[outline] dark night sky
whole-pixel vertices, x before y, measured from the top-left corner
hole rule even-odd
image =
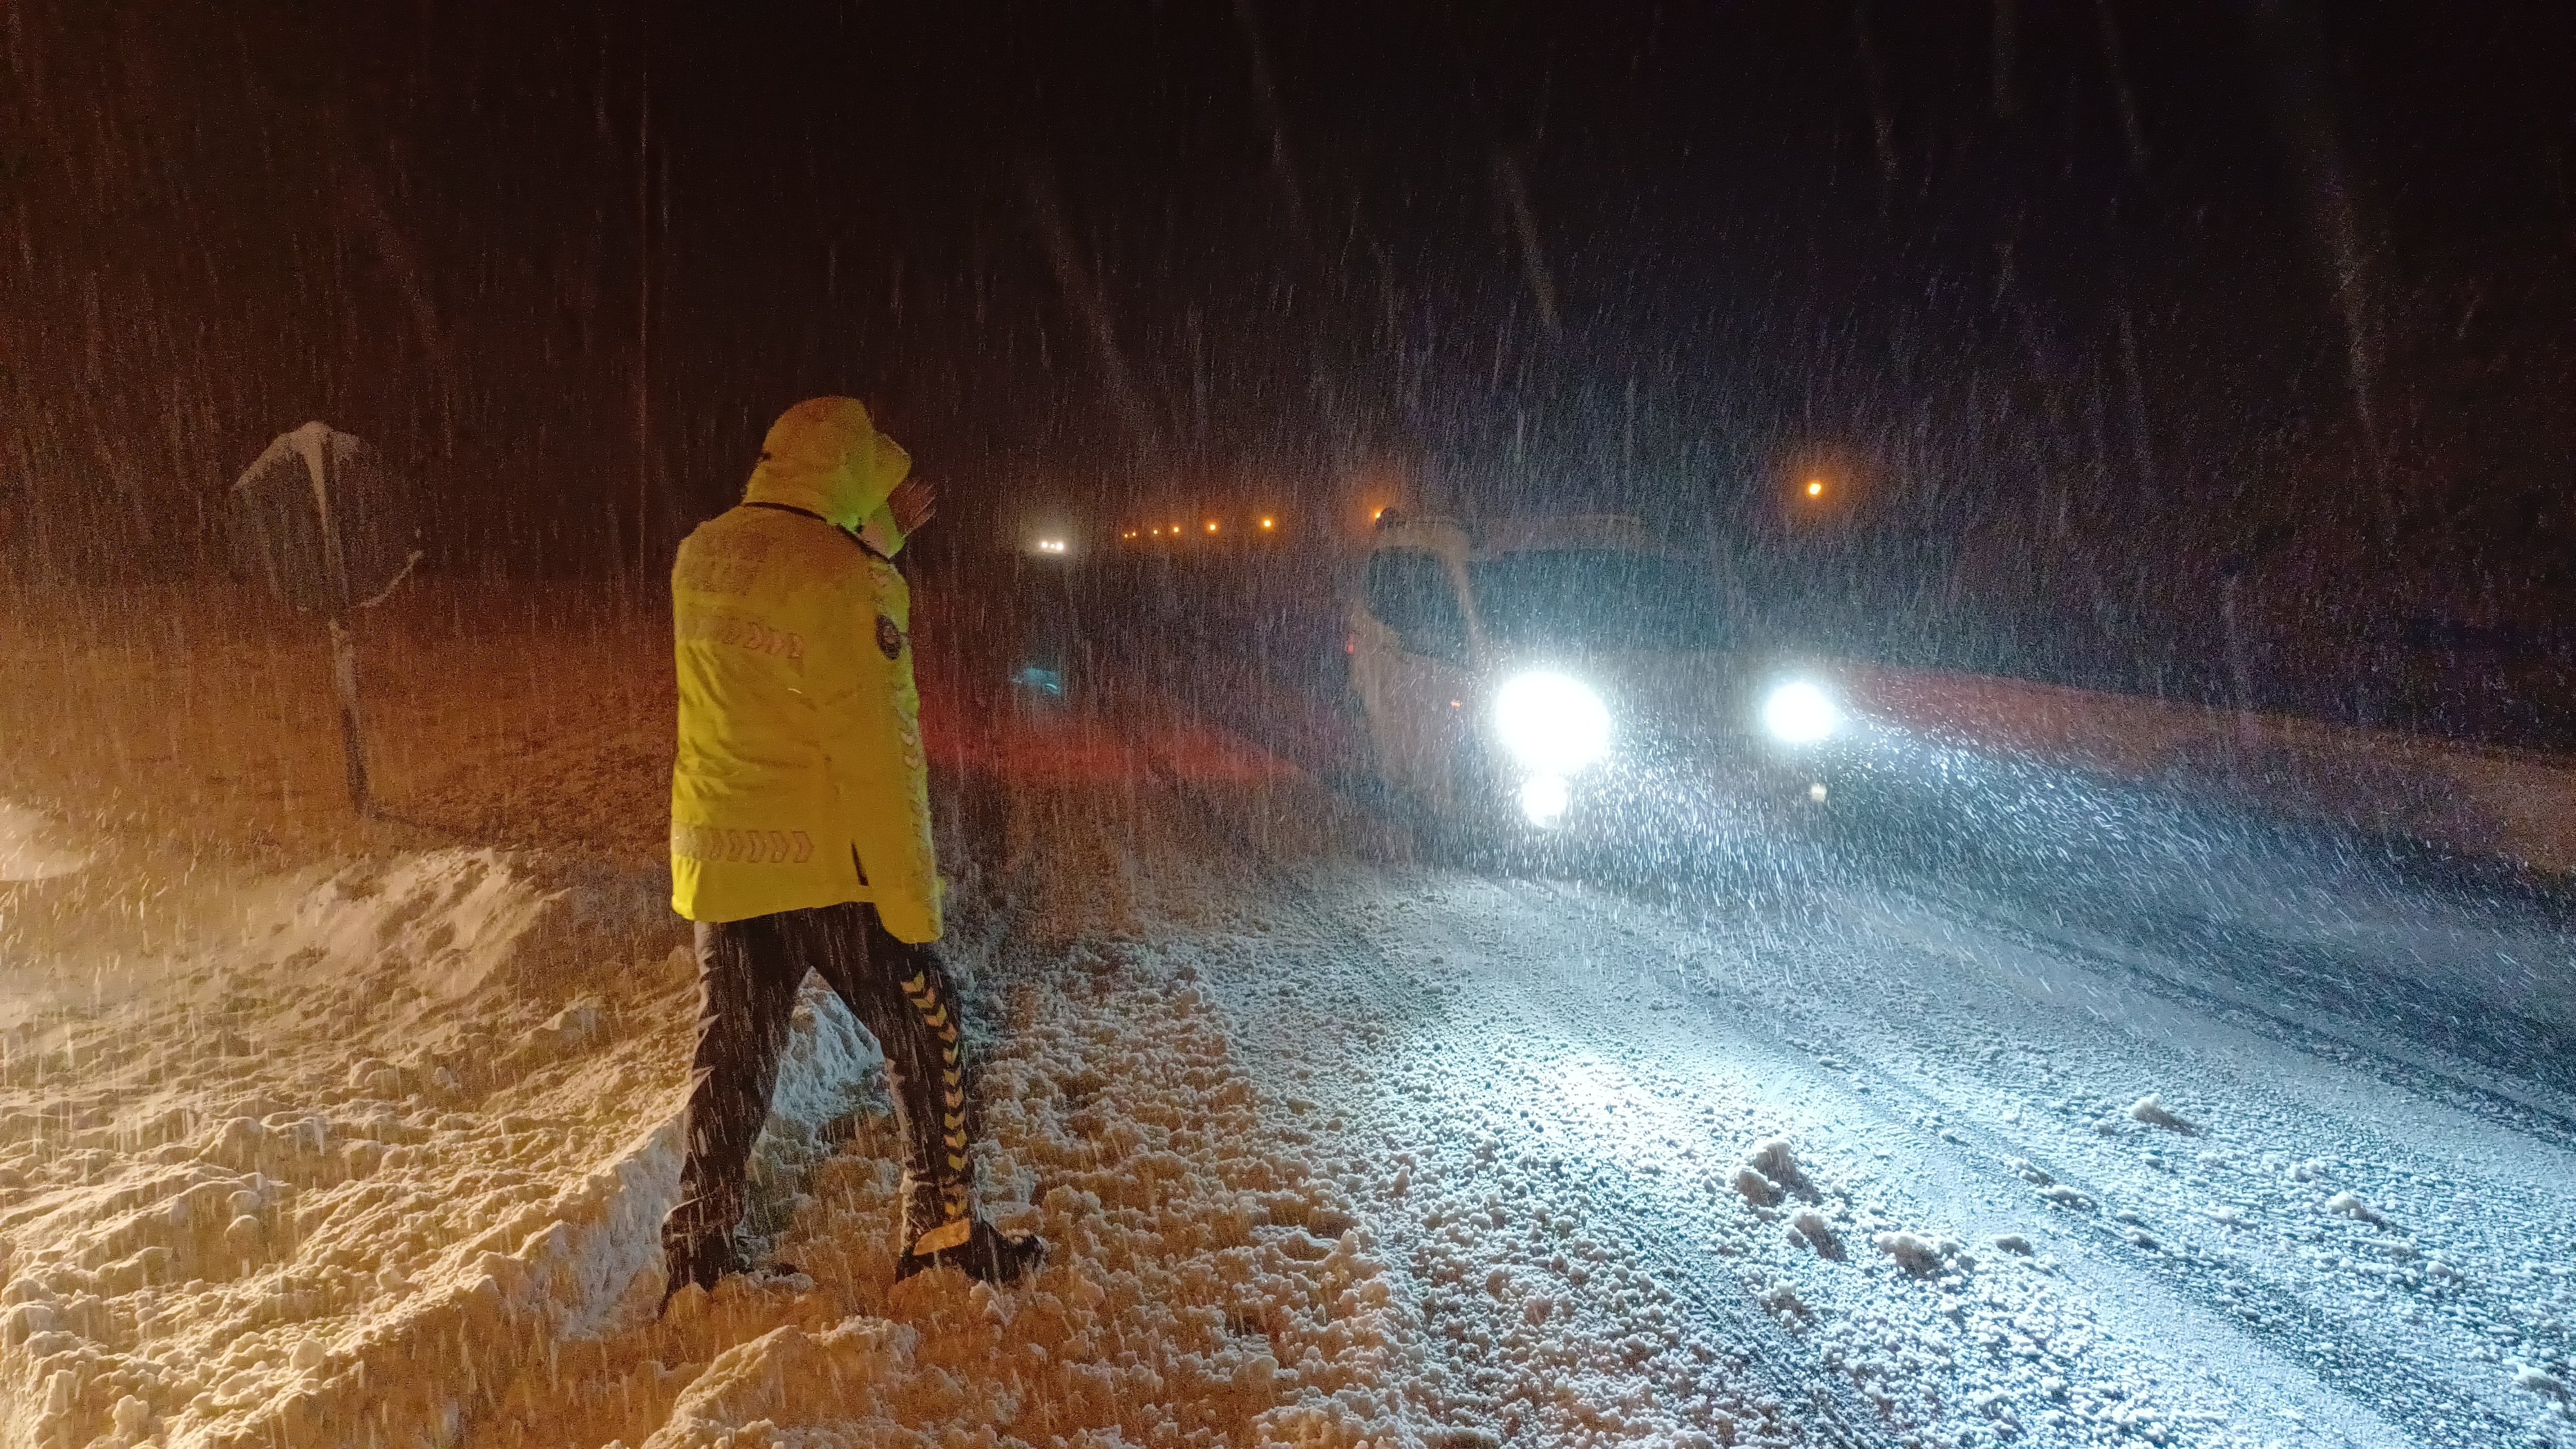
[[[1314,4],[866,7],[385,6],[144,7],[37,0],[9,9],[0,129],[0,467],[40,568],[196,556],[223,487],[273,433],[315,415],[373,439],[434,491],[446,557],[597,571],[630,556],[640,493],[656,548],[733,496],[767,417],[814,391],[868,396],[968,519],[1062,498],[1109,517],[1136,499],[1258,488],[1319,509],[1354,472],[1394,469],[1459,506],[1616,504],[1685,530],[1767,527],[1778,470],[1819,451],[1867,481],[1851,534],[1957,582],[2010,578],[2131,628],[2202,593],[2231,556],[2309,602],[2358,567],[2407,578],[2407,608],[2482,618],[2573,593],[2575,46],[2567,7],[2006,1],[1526,8]],[[648,483],[638,484],[639,256],[650,256]]]

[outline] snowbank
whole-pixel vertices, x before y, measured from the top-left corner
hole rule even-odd
[[[380,1430],[457,1422],[490,1366],[614,1302],[637,1278],[676,1178],[673,1085],[687,1020],[686,986],[653,885],[594,872],[548,881],[532,863],[492,851],[446,850],[271,880],[203,879],[168,910],[115,922],[73,908],[7,938],[12,975],[76,977],[100,958],[171,953],[133,994],[80,1008],[21,998],[0,1041],[0,1180],[9,1254],[0,1312],[0,1420],[16,1443],[355,1442],[362,1418]]]

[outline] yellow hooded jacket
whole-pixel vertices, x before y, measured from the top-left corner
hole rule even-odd
[[[889,557],[902,543],[885,502],[910,469],[909,455],[875,429],[862,403],[821,397],[790,408],[771,429],[742,505],[700,526],[680,545],[672,576],[678,680],[678,751],[672,790],[673,906],[686,919],[717,922],[854,901],[872,902],[890,933],[907,942],[932,942],[942,934],[940,887],[932,838],[909,626],[909,590]]]

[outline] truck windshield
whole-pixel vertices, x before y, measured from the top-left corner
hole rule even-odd
[[[1596,651],[1633,650],[1705,650],[1721,647],[1726,632],[1711,576],[1686,560],[1614,550],[1551,549],[1519,551],[1469,565],[1469,575],[1489,638],[1508,648],[1563,648]]]

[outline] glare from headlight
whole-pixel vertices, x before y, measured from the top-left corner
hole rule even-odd
[[[1570,805],[1570,793],[1567,783],[1561,776],[1541,775],[1525,780],[1518,793],[1518,804],[1530,825],[1543,829],[1552,828],[1562,820]]]
[[[1606,707],[1590,688],[1564,674],[1536,671],[1512,678],[1497,692],[1494,722],[1503,745],[1523,768],[1539,775],[1566,776],[1602,759],[1610,743],[1610,720]]]
[[[1830,736],[1840,723],[1839,711],[1818,686],[1804,681],[1791,681],[1772,690],[1762,705],[1762,722],[1768,733],[1783,743],[1794,745],[1812,744]]]

